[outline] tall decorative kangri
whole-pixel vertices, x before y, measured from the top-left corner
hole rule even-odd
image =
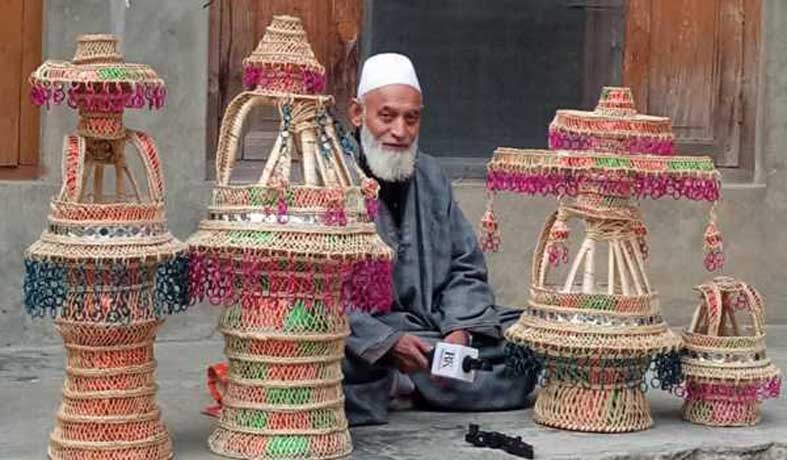
[[[150,135],[127,128],[122,121],[125,108],[162,108],[165,95],[164,82],[146,65],[125,63],[119,51],[117,38],[110,35],[86,35],[78,38],[75,58],[70,62],[47,61],[30,76],[32,102],[38,105],[65,103],[79,112],[78,130],[64,138],[62,165],[62,187],[51,203],[47,229],[26,251],[24,291],[26,309],[33,317],[52,317],[67,349],[66,378],[55,428],[50,437],[48,456],[54,460],[164,460],[172,457],[171,442],[155,401],[156,385],[153,341],[164,316],[187,308],[187,263],[183,255],[185,247],[168,232],[165,218],[164,185],[160,157]],[[134,175],[125,149],[132,144],[144,174],[142,183]],[[112,175],[104,174],[109,167],[115,168]]]
[[[537,399],[533,416],[537,422],[562,429],[601,432],[622,432],[646,429],[653,423],[644,391],[646,371],[652,366],[657,370],[658,385],[666,388],[679,381],[677,355],[681,340],[671,332],[661,314],[657,293],[652,287],[646,272],[646,228],[635,199],[668,197],[715,203],[719,199],[720,177],[710,158],[672,156],[674,139],[669,119],[637,114],[628,88],[604,88],[595,112],[558,111],[550,127],[550,147],[563,149],[550,151],[498,148],[488,166],[487,187],[490,197],[489,207],[482,220],[482,245],[488,250],[496,250],[500,240],[491,197],[501,191],[559,197],[558,209],[548,219],[541,234],[532,262],[530,298],[518,322],[506,331],[514,366],[543,367],[543,387]],[[569,221],[575,219],[584,224],[584,238],[562,282],[550,281],[550,275],[560,263],[569,262]],[[716,269],[722,261],[720,239],[713,214],[706,233],[707,267]]]
[[[218,325],[224,336],[229,369],[219,425],[208,441],[214,453],[234,458],[290,460],[347,458],[352,447],[343,405],[341,362],[349,329],[346,309],[379,310],[390,308],[392,252],[377,235],[373,220],[376,209],[377,183],[364,175],[353,160],[350,140],[342,136],[329,111],[333,98],[319,94],[325,87],[325,70],[316,60],[298,17],[274,16],[256,50],[244,61],[246,90],[230,101],[222,122],[216,158],[216,184],[208,214],[188,243],[190,247],[190,282],[193,299],[225,306]],[[244,120],[255,106],[275,106],[281,118],[278,136],[257,183],[235,184],[231,176]],[[302,172],[302,184],[290,179],[293,172]]]

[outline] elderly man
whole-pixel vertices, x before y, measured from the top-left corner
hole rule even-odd
[[[495,307],[483,256],[477,244],[473,229],[454,200],[451,184],[434,158],[418,151],[418,141],[422,110],[422,92],[412,63],[404,55],[387,53],[370,57],[364,64],[357,95],[350,107],[350,122],[360,130],[361,155],[358,160],[364,170],[379,181],[381,207],[376,223],[382,237],[395,251],[394,285],[395,299],[391,313],[375,315],[357,312],[350,314],[352,334],[347,341],[347,356],[344,362],[346,409],[350,423],[354,425],[386,423],[391,396],[400,400],[405,395],[426,408],[449,410],[497,410],[523,407],[534,384],[533,376],[511,378],[506,375],[503,363],[497,364],[492,372],[479,372],[474,383],[439,380],[429,377],[428,354],[438,340],[481,348],[481,354],[502,356],[504,345],[500,331],[518,318],[515,311]]]

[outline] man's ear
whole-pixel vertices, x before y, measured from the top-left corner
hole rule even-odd
[[[349,112],[348,110],[349,119],[353,126],[359,129],[363,123],[363,116],[364,112],[363,107],[361,102],[358,98],[354,98],[350,101]]]

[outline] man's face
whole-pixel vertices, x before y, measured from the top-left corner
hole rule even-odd
[[[421,93],[410,86],[401,84],[394,84],[378,88],[365,94],[362,101],[353,101],[350,112],[352,123],[357,127],[365,125],[371,135],[387,149],[406,151],[418,138],[420,127],[422,103]]]

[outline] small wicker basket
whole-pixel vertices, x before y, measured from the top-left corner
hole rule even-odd
[[[718,277],[697,287],[701,298],[691,324],[683,333],[685,352],[682,358],[684,381],[681,394],[685,399],[682,416],[689,422],[712,426],[750,426],[759,423],[761,416],[761,401],[766,398],[778,397],[780,390],[780,372],[766,356],[765,335],[765,309],[762,297],[756,290],[744,282],[730,277]],[[742,315],[751,322],[749,334],[742,325],[738,315]]]

